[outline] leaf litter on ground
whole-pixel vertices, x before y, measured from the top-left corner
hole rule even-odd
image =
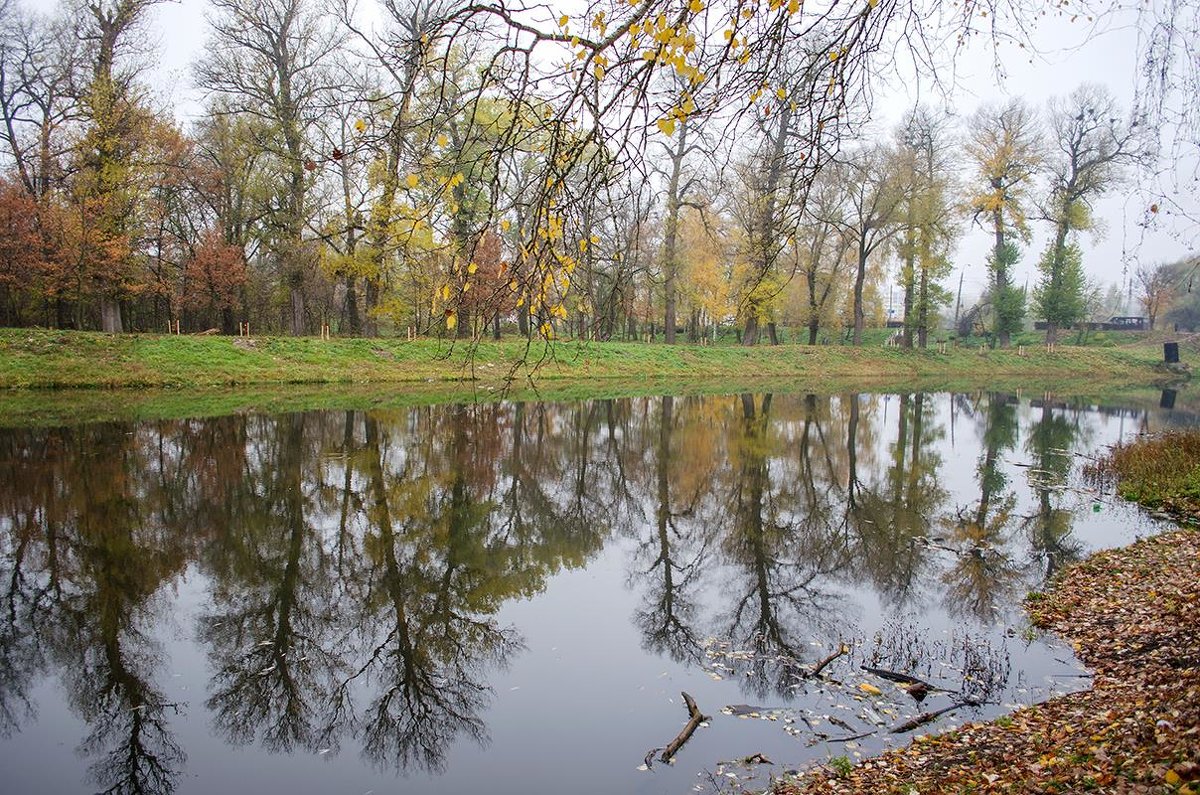
[[[978,792],[1084,792],[1200,794],[1200,532],[1183,530],[1141,540],[1129,547],[1101,552],[1058,573],[1049,591],[1026,603],[1035,625],[1069,638],[1081,660],[1094,671],[1091,690],[1058,696],[987,724],[970,724],[938,736],[919,736],[911,743],[843,772],[822,766],[775,786],[776,795],[839,792],[921,793]]]

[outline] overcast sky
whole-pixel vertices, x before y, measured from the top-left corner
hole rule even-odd
[[[1110,18],[1094,29],[1061,15],[1044,18],[1037,31],[1034,51],[1007,44],[1000,52],[1006,75],[1000,79],[994,70],[994,50],[982,41],[970,46],[956,61],[957,80],[948,105],[956,116],[968,117],[981,104],[1019,97],[1040,110],[1052,96],[1063,96],[1085,81],[1104,84],[1126,109],[1132,104],[1136,79],[1137,35],[1131,16]],[[1146,228],[1147,207],[1158,200],[1157,189],[1146,177],[1136,177],[1100,202],[1097,215],[1102,222],[1103,236],[1084,234],[1080,241],[1086,270],[1092,278],[1107,284],[1122,284],[1126,272],[1157,263],[1181,259],[1190,253],[1188,247],[1200,244],[1196,231],[1180,217],[1160,212]],[[156,88],[185,124],[198,107],[198,96],[191,86],[190,63],[199,55],[205,40],[207,1],[182,0],[157,6],[151,34],[159,40],[157,64],[152,73]],[[941,106],[944,97],[927,82],[900,77],[876,95],[876,126],[886,133],[917,100]],[[981,294],[987,279],[984,263],[990,237],[984,231],[967,229],[952,259],[956,269],[945,285],[955,291],[962,272],[964,302]],[[1034,223],[1034,238],[1017,269],[1016,284],[1036,282],[1034,266],[1048,238],[1049,224]],[[1190,189],[1175,197],[1196,213],[1200,208]],[[1181,174],[1195,164],[1183,164]]]

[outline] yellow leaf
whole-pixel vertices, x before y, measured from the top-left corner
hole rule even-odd
[[[449,330],[453,330],[457,324],[457,317],[455,312],[451,311],[446,314],[445,321],[446,328]]]
[[[444,285],[442,289],[442,298],[444,301],[448,301],[451,294],[451,290],[449,285]]]
[[[507,232],[511,227],[511,222],[507,219],[502,219],[500,223],[500,227],[502,231]]]
[[[787,96],[787,91],[783,88],[778,88],[776,91],[776,95],[779,100],[784,100]]]
[[[355,121],[354,127],[357,132],[361,134],[361,133],[365,132],[366,126],[365,122],[361,117]]]
[[[879,0],[868,0],[868,4],[870,8],[874,9],[878,4]]]
[[[417,187],[419,183],[419,177],[415,174],[408,174],[406,178],[406,183],[409,189],[413,189]]]
[[[473,274],[477,272],[478,266],[476,262],[472,262],[468,265],[467,272],[469,274]]]
[[[790,0],[788,7],[788,13],[793,15],[797,13],[800,8],[800,4],[799,0]]]
[[[833,62],[837,60],[840,54],[836,51],[831,51],[828,56],[830,61]]]
[[[882,691],[877,687],[869,683],[863,683],[859,685],[859,689],[870,695],[877,696],[882,695]]]
[[[564,28],[568,25],[569,21],[569,16],[565,14],[558,19],[560,27],[564,27]]]
[[[700,0],[691,0],[689,8],[693,14],[697,14],[701,13],[704,9],[704,3]]]
[[[437,144],[439,147],[443,147],[447,146],[448,142],[447,136],[443,133],[438,135],[437,140]]]
[[[675,129],[676,123],[673,118],[664,118],[658,120],[656,124],[659,130],[665,135],[669,137],[673,136]]]
[[[1180,775],[1173,770],[1168,770],[1164,777],[1166,782],[1172,786],[1178,786],[1182,780]]]

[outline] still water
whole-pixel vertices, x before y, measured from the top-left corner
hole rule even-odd
[[[682,793],[768,777],[841,755],[852,759],[910,739],[889,730],[916,716],[969,698],[985,704],[951,711],[916,732],[938,731],[1088,683],[1068,648],[1028,628],[1019,603],[1057,568],[1097,548],[1127,543],[1155,529],[1152,521],[1089,486],[1081,470],[1105,446],[1170,420],[1165,412],[984,393],[826,396],[789,394],[437,406],[374,412],[316,412],[0,431],[0,778],[6,793],[461,793]],[[687,690],[710,718],[667,766],[647,752],[667,745],[688,719],[680,694]],[[861,666],[908,673],[943,689],[921,703]],[[844,645],[849,649],[814,679],[810,669]],[[756,753],[773,764],[739,764]]]

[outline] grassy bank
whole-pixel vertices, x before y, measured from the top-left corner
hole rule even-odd
[[[1046,594],[1032,594],[1027,605],[1034,623],[1071,639],[1081,660],[1094,671],[1092,690],[1058,697],[990,723],[967,725],[956,731],[924,739],[848,770],[820,769],[797,781],[778,785],[777,795],[837,792],[924,793],[1045,792],[1200,793],[1200,580],[1200,532],[1182,530],[1139,541],[1130,547],[1102,552],[1059,573]],[[1145,482],[1151,472],[1182,465],[1187,474],[1200,470],[1200,432],[1141,440],[1119,451],[1105,464],[1125,489],[1133,482]],[[1184,478],[1156,481],[1155,489],[1139,491],[1141,501],[1154,505],[1170,499],[1180,514],[1197,519],[1197,502],[1176,499],[1191,480]],[[1161,467],[1147,462],[1165,454],[1167,446],[1179,449]]]
[[[1200,519],[1200,433],[1192,431],[1175,431],[1114,448],[1106,458],[1093,468],[1092,474],[1101,480],[1113,481],[1120,496],[1190,524],[1197,524]]]
[[[1061,348],[1052,353],[1033,347],[1022,357],[1015,351],[952,349],[947,354],[876,347],[810,346],[709,347],[632,343],[583,343],[560,341],[549,347],[518,340],[469,344],[427,340],[282,338],[266,337],[243,340],[218,336],[120,335],[34,330],[0,330],[0,388],[145,387],[189,388],[219,386],[282,384],[381,384],[470,381],[488,385],[592,379],[674,379],[737,380],[773,378],[867,381],[921,379],[979,385],[1006,379],[1032,385],[1094,379],[1099,374],[1128,383],[1151,383],[1163,376],[1153,367],[1158,358],[1152,346]]]

